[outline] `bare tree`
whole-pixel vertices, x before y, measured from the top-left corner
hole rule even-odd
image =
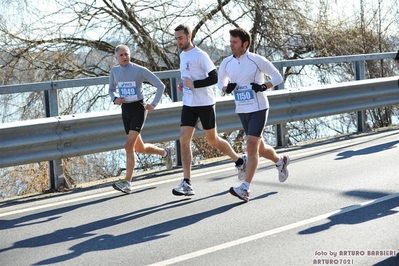
[[[219,0],[211,2],[199,0],[176,1],[170,0],[143,0],[139,1],[117,0],[64,0],[50,1],[38,0],[34,3],[27,1],[4,0],[0,8],[9,12],[0,12],[0,84],[12,84],[88,77],[107,76],[111,67],[116,63],[113,55],[115,46],[121,43],[129,45],[132,51],[131,61],[155,71],[178,69],[180,52],[176,47],[173,32],[174,27],[181,23],[188,23],[193,29],[193,42],[208,52],[216,65],[231,52],[228,47],[228,29],[235,27],[242,27],[250,30],[254,41],[250,47],[251,51],[261,54],[272,60],[295,59],[392,51],[396,50],[395,44],[398,40],[398,4],[396,0],[390,2],[390,6],[383,6],[381,0],[374,6],[374,1],[360,0],[361,13],[355,10],[343,14],[336,12],[335,1],[253,0]],[[339,82],[353,79],[353,67],[349,64],[319,66],[287,68],[284,77],[287,83],[298,87],[309,81],[309,70],[318,83],[328,83],[333,79]],[[96,111],[106,106],[109,101],[106,87],[80,88],[74,91],[62,90],[61,114]],[[1,122],[22,119],[32,119],[43,116],[42,93],[28,93],[22,97],[7,95],[1,97]],[[293,142],[320,137],[327,134],[314,125],[320,123],[331,129],[331,119],[320,119],[290,124],[290,134]],[[391,62],[367,62],[367,76],[371,78],[393,75]],[[389,108],[369,111],[378,126],[390,125],[392,112]],[[243,137],[243,131],[225,133],[225,137],[239,151]],[[345,124],[332,130],[345,133],[353,125],[352,114],[335,119]],[[115,164],[110,172],[92,167],[89,171],[96,171],[95,176],[106,176],[119,174],[118,156],[115,156]],[[194,148],[206,159],[214,153],[204,154],[209,150],[202,139],[193,142]],[[141,157],[144,168],[159,164]],[[165,97],[169,97],[172,91],[166,79]],[[92,162],[95,158],[77,158],[81,162]],[[26,17],[24,21],[16,19],[21,12]],[[69,172],[78,175],[71,166]],[[103,156],[97,163],[104,164]],[[65,163],[72,165],[73,159]],[[264,134],[272,133],[266,130]]]

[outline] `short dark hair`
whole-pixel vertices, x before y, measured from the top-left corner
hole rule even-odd
[[[242,28],[234,28],[236,29],[231,29],[229,32],[232,37],[239,37],[243,43],[248,41],[248,48],[251,44],[251,37],[250,33],[246,30]]]
[[[185,35],[191,34],[192,33],[191,29],[188,25],[184,24],[181,24],[179,25],[173,30],[178,31],[183,30]]]

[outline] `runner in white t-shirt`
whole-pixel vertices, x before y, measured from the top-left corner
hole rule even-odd
[[[191,181],[191,168],[192,160],[191,141],[197,124],[200,120],[209,145],[214,147],[230,157],[235,163],[239,177],[244,177],[245,173],[245,154],[242,158],[238,156],[227,141],[218,136],[216,126],[215,101],[213,90],[211,86],[217,83],[217,75],[216,68],[208,55],[203,51],[193,45],[191,41],[192,35],[191,29],[186,25],[179,25],[175,30],[175,38],[178,46],[182,51],[180,55],[180,69],[182,81],[178,86],[178,90],[183,93],[183,106],[181,116],[181,131],[180,136],[181,154],[183,169],[183,180],[178,187],[173,189],[172,193],[177,196],[191,196],[195,194]]]
[[[224,93],[233,93],[235,98],[236,112],[240,119],[247,137],[247,161],[245,181],[238,187],[230,187],[230,193],[245,201],[249,201],[250,185],[257,169],[258,164],[259,154],[268,159],[274,162],[279,173],[279,178],[280,182],[284,182],[288,177],[287,165],[291,162],[287,154],[279,158],[274,148],[266,144],[262,137],[263,129],[267,121],[269,106],[267,96],[265,91],[283,82],[282,76],[269,60],[262,56],[249,52],[248,49],[251,43],[251,35],[245,29],[237,28],[230,31],[230,46],[232,51],[232,55],[224,59],[219,67],[218,80],[218,86]],[[265,75],[269,76],[271,79],[265,83]]]
[[[182,86],[183,100],[183,105],[192,107],[199,106],[211,106],[215,104],[214,93],[212,85],[216,84],[217,78],[216,68],[207,53],[206,53],[197,47],[193,46],[189,46],[187,49],[182,51],[180,55],[180,69],[182,81],[186,80],[197,81],[195,85],[202,86],[204,87],[193,87]],[[205,80],[209,78],[209,81]]]

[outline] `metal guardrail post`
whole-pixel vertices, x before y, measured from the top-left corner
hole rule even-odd
[[[50,186],[50,190],[59,190],[65,183],[62,161],[60,158],[55,160],[49,161],[49,170]],[[44,97],[45,113],[46,117],[54,117],[59,115],[58,98],[58,91],[56,88],[57,84],[51,81],[51,90],[44,90]],[[67,184],[67,187],[70,187],[70,184]]]
[[[177,85],[178,83],[177,78],[171,78],[170,81],[171,87],[171,91],[172,101],[175,102],[182,100],[178,98],[180,98],[177,89]],[[175,147],[176,165],[178,166],[182,166],[181,155],[180,142],[181,141],[177,140],[175,142]]]
[[[276,146],[278,147],[282,147],[287,146],[288,141],[288,137],[287,124],[285,123],[283,124],[277,124],[276,127],[275,138],[276,136]],[[284,82],[282,82],[273,89],[278,90],[283,90],[284,88]],[[281,65],[281,67],[278,67],[278,69],[281,75],[284,77],[284,69]]]
[[[363,60],[361,61],[354,61],[354,70],[355,80],[364,80],[365,78],[365,61]],[[366,115],[365,111],[358,111],[357,114],[357,130],[358,132],[362,132],[366,131]]]

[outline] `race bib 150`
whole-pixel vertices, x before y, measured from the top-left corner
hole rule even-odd
[[[235,99],[236,103],[247,103],[247,104],[254,101],[254,92],[252,89],[251,85],[247,85],[243,86],[238,86],[238,87],[234,92]]]

